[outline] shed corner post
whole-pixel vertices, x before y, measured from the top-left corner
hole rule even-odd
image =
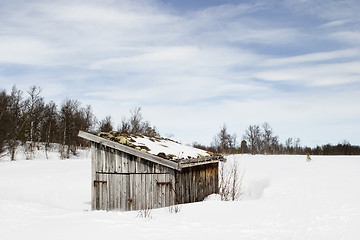
[[[97,147],[95,142],[91,141],[91,210],[97,210],[96,207],[96,193],[95,188],[96,170],[95,166],[96,164],[96,155],[97,157],[96,151]]]

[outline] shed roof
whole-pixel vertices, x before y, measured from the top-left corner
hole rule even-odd
[[[201,165],[220,161],[224,160],[222,156],[200,149],[184,145],[170,139],[158,137],[150,137],[139,135],[120,134],[116,132],[104,133],[99,133],[98,136],[88,133],[80,131],[78,136],[91,141],[103,144],[105,145],[136,156],[164,165],[174,169],[181,170],[181,168],[189,167],[197,165]]]
[[[214,153],[182,144],[176,141],[166,138],[155,136],[157,137],[152,137],[141,135],[129,134],[125,134],[113,131],[108,133],[102,132],[98,133],[98,136],[117,142],[154,155],[165,158],[169,160],[187,159],[191,159],[207,157],[214,156]]]

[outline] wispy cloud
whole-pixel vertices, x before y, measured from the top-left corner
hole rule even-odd
[[[321,118],[317,113],[318,109],[334,109],[349,117],[354,117],[340,106],[360,107],[345,92],[359,95],[360,57],[358,15],[360,4],[356,1],[310,1],[288,0],[277,2],[253,1],[216,5],[193,9],[174,9],[171,2],[155,1],[51,1],[1,1],[0,9],[0,80],[8,88],[13,84],[21,86],[39,85],[56,100],[74,96],[85,104],[91,104],[99,118],[112,114],[115,121],[119,121],[129,108],[139,105],[143,106],[147,118],[166,132],[175,130],[174,135],[188,142],[193,140],[210,141],[220,125],[226,121],[236,131],[241,131],[249,124],[268,121],[287,132],[296,124],[304,124],[308,114],[317,116],[313,123],[306,123],[307,128],[317,129],[319,122],[334,118],[334,114],[323,111]],[[203,132],[201,139],[195,139],[184,132]],[[301,131],[290,133],[311,136],[312,130],[306,133],[305,126]]]
[[[283,58],[269,59],[266,60],[264,65],[267,66],[275,66],[284,65],[297,64],[308,63],[312,64],[322,62],[330,61],[334,60],[341,61],[354,58],[359,58],[360,56],[360,49],[354,48],[351,49],[339,50],[327,52],[319,52],[307,54],[296,56],[287,57]]]
[[[316,66],[296,67],[289,68],[283,69],[284,68],[261,72],[255,75],[258,78],[270,81],[284,81],[295,82],[302,85],[309,86],[329,86],[346,84],[351,83],[359,83],[360,66],[360,62],[352,62],[348,63],[324,64],[317,64]]]

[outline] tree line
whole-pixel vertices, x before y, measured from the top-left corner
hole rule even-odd
[[[95,126],[95,118],[90,106],[82,107],[79,101],[70,99],[65,99],[59,108],[53,101],[46,103],[41,95],[41,88],[34,86],[29,88],[25,98],[23,92],[14,86],[10,94],[1,89],[0,96],[0,156],[9,153],[11,160],[15,160],[16,152],[21,145],[27,158],[32,160],[35,148],[39,148],[39,142],[44,143],[46,155],[52,144],[57,143],[60,147],[59,149],[61,158],[69,158],[70,154],[77,154],[77,149],[86,143],[77,136],[79,130],[90,131]]]
[[[50,147],[57,143],[61,159],[69,158],[71,154],[76,155],[79,147],[87,146],[87,142],[77,136],[79,130],[90,132],[109,132],[115,130],[111,116],[107,116],[99,122],[93,113],[90,105],[83,107],[78,100],[65,99],[59,107],[52,101],[46,103],[42,96],[40,87],[32,86],[25,94],[14,86],[9,94],[4,90],[0,90],[0,157],[9,153],[11,160],[15,160],[17,150],[22,147],[28,159],[32,159],[36,148],[44,145],[46,156]],[[360,146],[355,146],[345,141],[336,145],[328,144],[312,148],[301,146],[299,138],[287,138],[284,144],[279,142],[279,137],[275,135],[270,124],[265,122],[261,125],[250,125],[245,131],[240,141],[238,141],[236,134],[230,134],[225,123],[215,136],[210,146],[205,146],[195,142],[193,146],[214,152],[221,153],[277,154],[301,154],[330,155],[360,155]],[[130,118],[123,118],[116,131],[129,134],[138,134],[150,136],[160,136],[158,129],[142,118],[141,107],[130,110]]]
[[[17,150],[22,147],[27,159],[32,159],[36,149],[44,145],[46,156],[52,145],[57,144],[61,158],[64,159],[76,154],[79,147],[87,146],[88,142],[78,137],[79,130],[90,132],[113,131],[113,126],[110,115],[101,120],[99,122],[93,113],[90,105],[83,107],[78,100],[70,99],[65,99],[59,107],[52,101],[46,103],[42,96],[40,87],[32,86],[25,94],[14,85],[10,94],[8,94],[5,89],[0,91],[0,158],[6,154],[10,155],[11,160],[15,160]],[[136,108],[131,111],[131,116],[123,119],[117,130],[121,132],[130,134],[159,135],[157,129],[148,122],[143,120],[141,113],[141,108]]]
[[[301,146],[301,142],[300,138],[294,138],[290,137],[286,139],[284,143],[279,143],[279,136],[275,135],[272,128],[269,123],[266,122],[261,125],[249,125],[242,136],[241,141],[238,142],[236,134],[230,134],[226,125],[224,123],[220,130],[215,136],[210,146],[205,146],[195,142],[192,146],[215,152],[229,154],[241,153],[254,154],[300,154],[307,155],[305,154],[320,155],[360,155],[360,146],[352,145],[349,142],[345,141],[336,145],[327,144],[320,146],[313,147]]]

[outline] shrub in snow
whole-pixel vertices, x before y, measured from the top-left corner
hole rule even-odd
[[[244,171],[240,174],[238,169],[238,165],[236,161],[231,162],[233,163],[227,162],[220,162],[219,177],[219,191],[221,198],[221,200],[226,201],[232,201],[239,200],[243,195],[242,188],[241,190],[242,185],[242,181],[244,176]]]

